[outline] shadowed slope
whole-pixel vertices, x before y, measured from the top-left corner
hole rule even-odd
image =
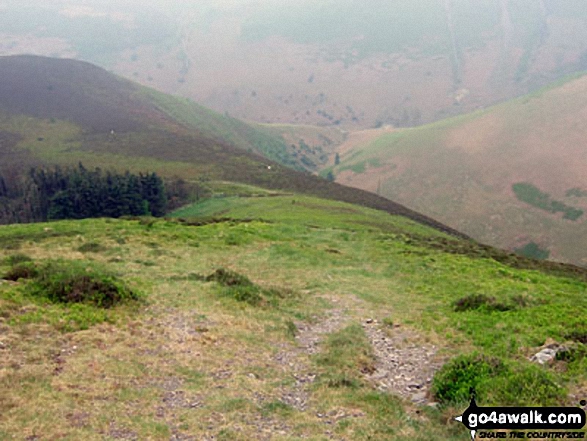
[[[63,60],[30,56],[0,57],[0,75],[2,82],[0,89],[0,106],[4,111],[14,114],[24,114],[45,119],[53,118],[69,120],[79,125],[85,130],[98,131],[114,131],[122,132],[138,130],[145,127],[146,123],[160,115],[153,106],[138,96],[139,88],[131,83],[88,63],[71,60]]]

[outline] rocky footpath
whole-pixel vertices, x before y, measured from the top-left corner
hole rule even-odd
[[[395,394],[419,404],[425,404],[431,402],[430,390],[433,374],[444,364],[437,354],[438,348],[433,345],[421,343],[418,335],[414,332],[397,325],[390,327],[372,319],[368,319],[363,323],[363,327],[371,342],[377,359],[375,371],[366,376],[379,390]]]

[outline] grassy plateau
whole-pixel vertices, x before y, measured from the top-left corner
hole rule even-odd
[[[496,254],[472,242],[457,239],[407,219],[363,207],[291,193],[272,193],[252,187],[219,184],[223,195],[180,210],[167,219],[101,219],[0,227],[0,275],[8,279],[0,282],[0,439],[83,439],[352,440],[468,440],[470,434],[451,419],[465,408],[468,396],[462,391],[474,386],[482,404],[576,404],[586,397],[587,271]],[[377,332],[406,348],[435,348],[429,362],[440,368],[426,388],[427,404],[415,404],[402,392],[380,386],[374,378],[384,362],[372,333]],[[545,342],[568,343],[567,357],[544,367],[528,361]],[[110,297],[75,297],[77,286],[92,286],[96,292],[106,286]]]

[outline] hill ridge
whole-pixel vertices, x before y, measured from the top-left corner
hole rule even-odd
[[[7,115],[0,129],[7,136],[19,136],[23,138],[3,154],[4,163],[22,169],[29,161],[44,164],[77,164],[80,160],[89,166],[137,167],[141,164],[152,162],[154,169],[164,175],[178,175],[183,178],[227,179],[274,189],[284,189],[368,206],[413,219],[458,237],[467,238],[457,231],[401,205],[373,194],[332,183],[310,174],[292,170],[230,141],[220,140],[210,135],[204,125],[199,128],[197,118],[183,121],[162,110],[173,106],[175,97],[165,96],[168,106],[160,106],[162,98],[158,92],[145,93],[145,88],[118,77],[88,63],[34,56],[0,57],[0,75],[3,79],[0,89],[0,111]],[[203,121],[222,128],[223,119]],[[16,113],[24,113],[37,119],[20,120]],[[177,109],[186,109],[185,99],[177,105]],[[246,123],[228,121],[246,128]],[[195,105],[191,108],[195,112],[202,106]],[[149,99],[156,94],[160,100]],[[126,157],[128,165],[122,163]]]

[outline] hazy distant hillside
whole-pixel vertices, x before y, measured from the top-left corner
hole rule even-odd
[[[28,169],[31,165],[48,164],[76,165],[80,161],[89,168],[95,167],[125,169],[133,171],[155,171],[164,176],[176,176],[192,180],[221,180],[258,185],[267,188],[294,191],[360,204],[406,216],[446,231],[452,231],[435,221],[373,194],[335,184],[305,172],[296,171],[271,160],[288,159],[286,139],[281,135],[294,136],[312,136],[311,129],[265,128],[220,115],[187,100],[166,95],[123,79],[85,62],[28,56],[0,57],[0,172],[10,176]],[[324,137],[320,130],[313,136]]]
[[[119,134],[129,132],[139,132],[163,127],[181,132],[197,130],[197,136],[207,143],[220,142],[252,152],[260,153],[266,157],[298,169],[315,168],[320,161],[316,160],[312,167],[305,167],[303,161],[308,154],[301,152],[294,157],[299,141],[285,141],[279,132],[254,125],[250,125],[236,119],[218,114],[198,105],[192,101],[163,94],[123,79],[90,64],[76,61],[27,56],[0,57],[0,76],[3,82],[0,92],[0,109],[11,114],[24,114],[46,119],[63,119],[79,124],[85,131]],[[326,158],[320,149],[320,154]]]
[[[169,6],[158,0],[125,3],[89,1],[82,6],[66,1],[40,3],[32,1],[6,3],[0,18],[0,54],[31,53],[74,56],[106,66],[123,75],[164,91],[183,95],[231,116],[264,122],[334,125],[349,128],[366,128],[380,125],[413,126],[472,110],[531,91],[569,73],[587,68],[587,3],[581,0],[375,0],[366,4],[357,0],[334,1],[330,0],[289,2],[278,0],[255,2],[249,0],[176,2]]]
[[[407,129],[359,139],[354,145],[347,144],[340,154],[342,163],[332,169],[338,182],[376,192],[436,218],[486,243],[509,249],[518,248],[544,258],[549,250],[551,258],[587,265],[587,149],[587,77],[583,76],[570,81],[489,109],[415,129]]]

